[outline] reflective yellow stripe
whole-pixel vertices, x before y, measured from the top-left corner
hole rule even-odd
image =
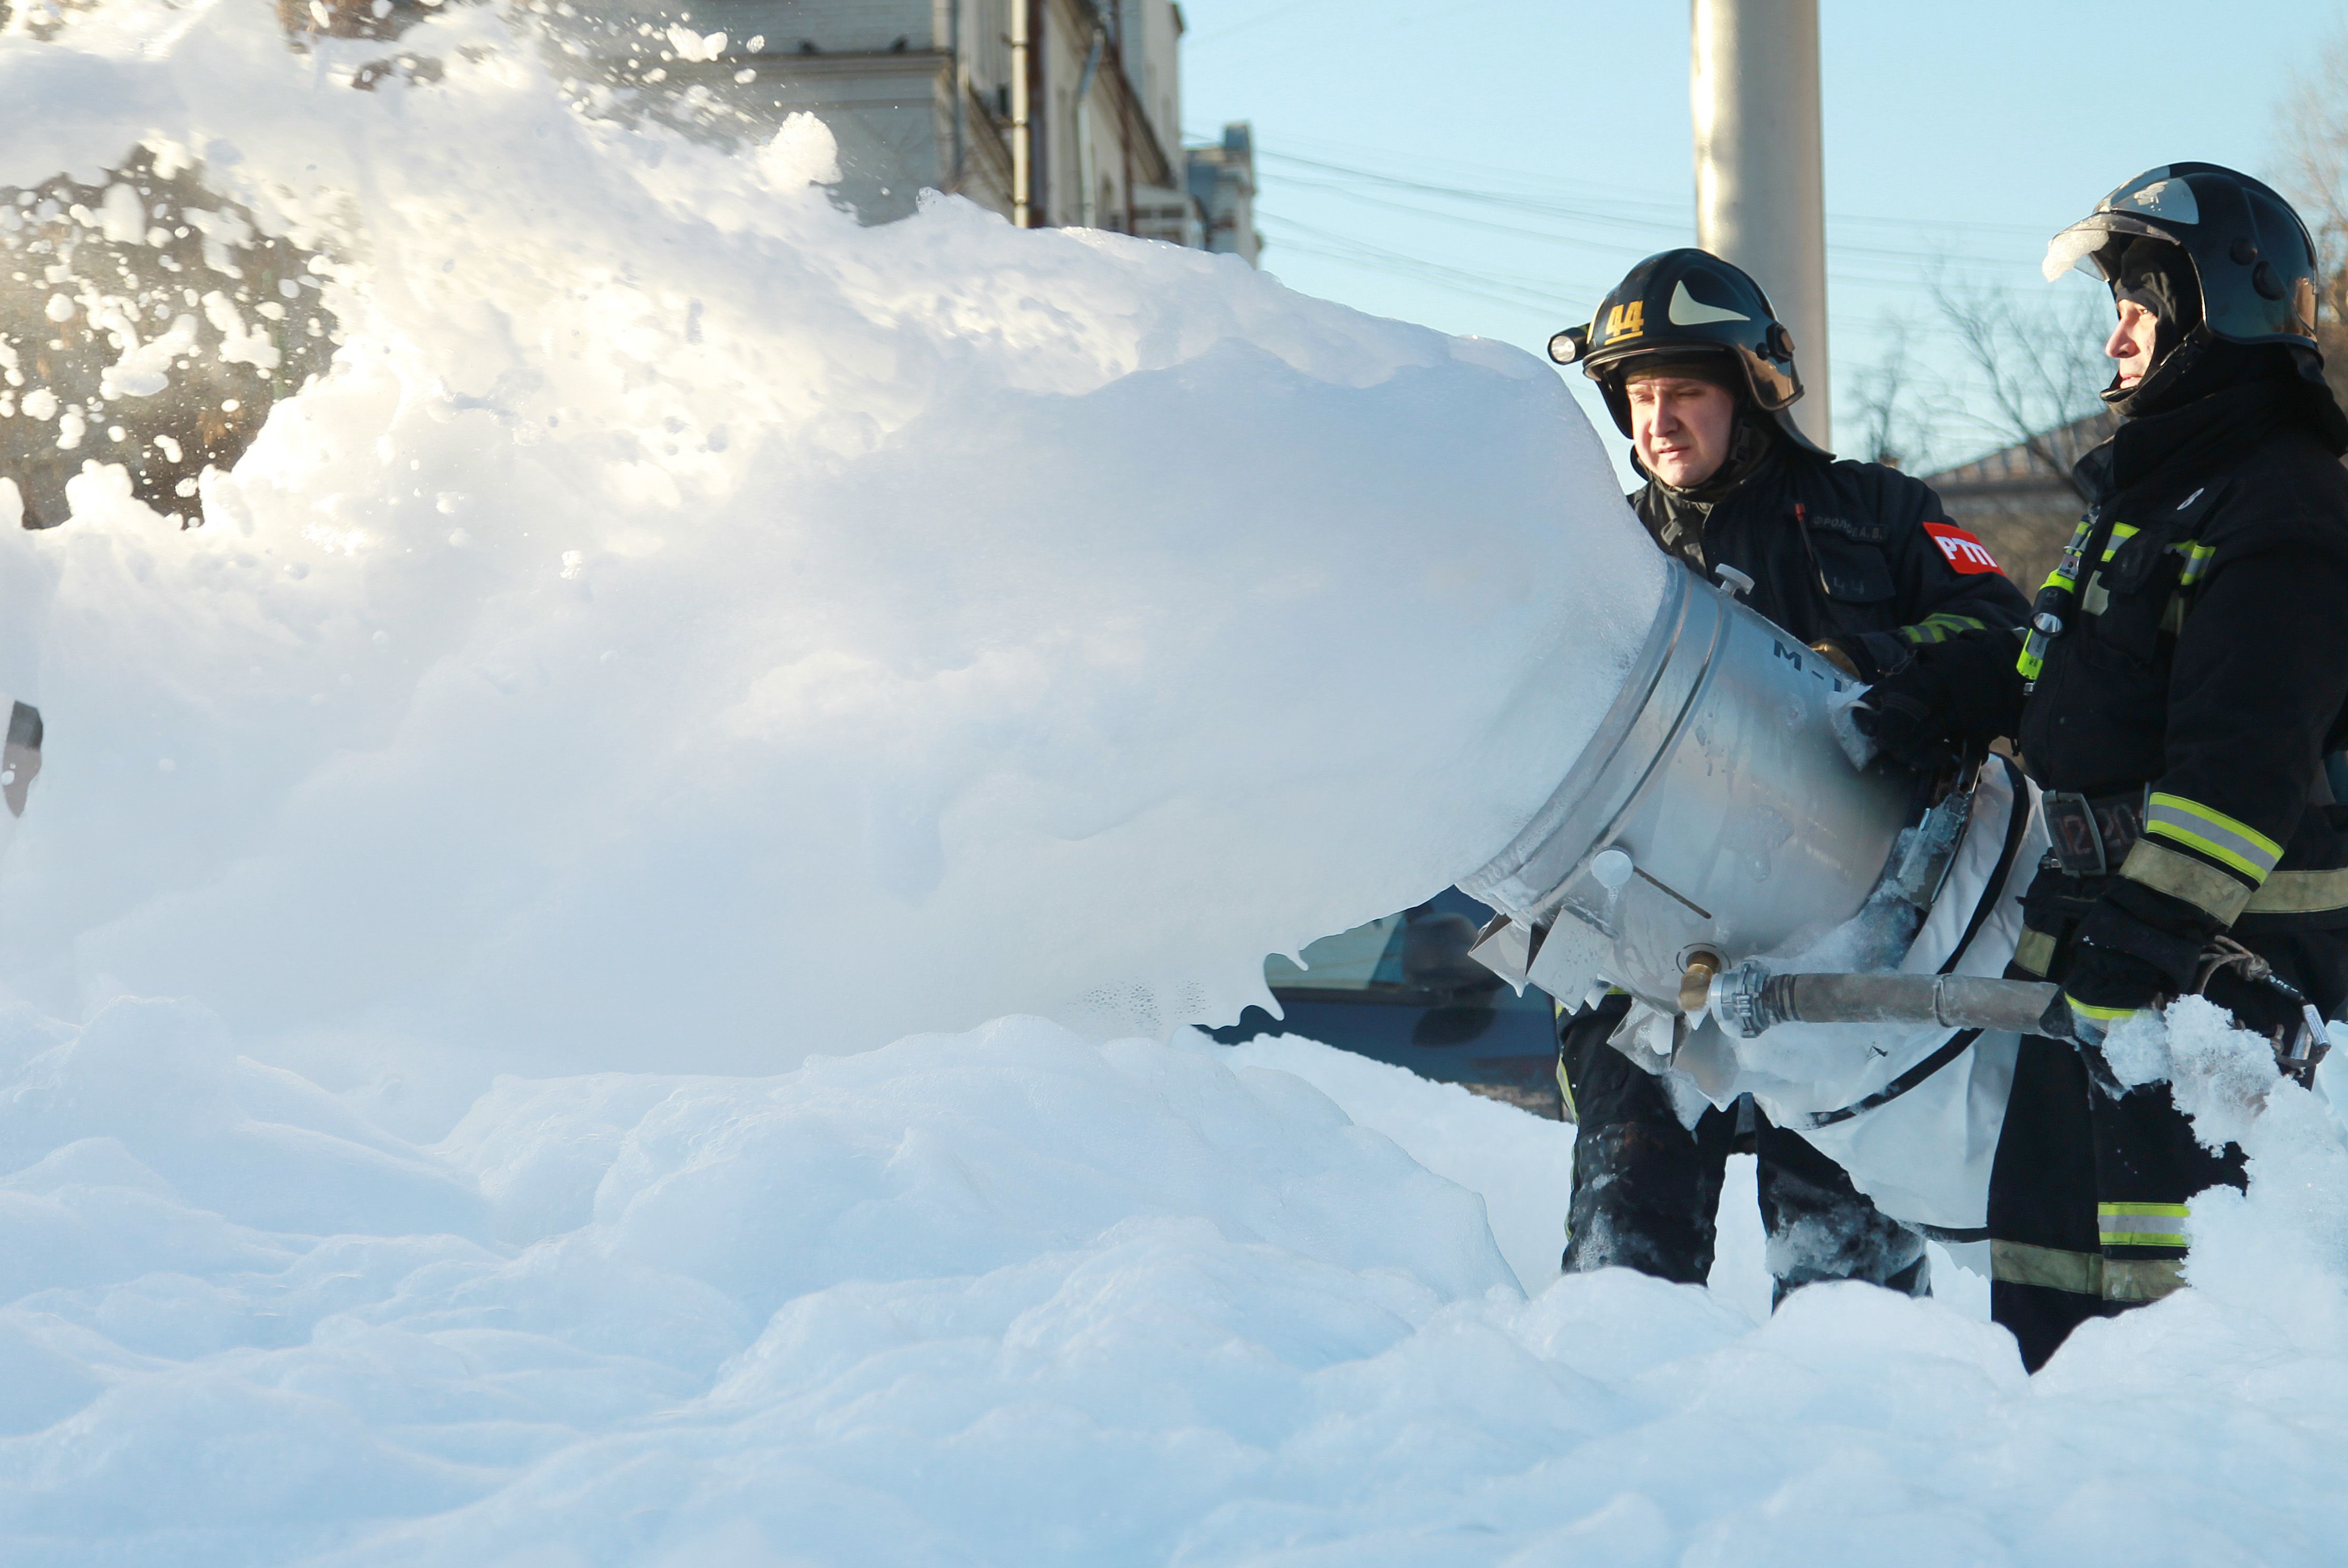
[[[2088,1005],[2065,993],[2064,999],[2073,1015],[2107,1023],[2135,1016],[2141,1008],[2109,1008]]]
[[[2255,861],[2241,854],[2230,845],[2176,824],[2157,825],[2147,821],[2147,830],[2200,851],[2230,866],[2256,882],[2262,882],[2268,868],[2260,868]]]
[[[2324,871],[2278,871],[2250,898],[2246,913],[2318,913],[2348,907],[2348,868]]]
[[[1555,1069],[1555,1076],[1560,1097],[1561,1119],[1569,1124],[1578,1125],[1578,1107],[1568,1075],[1563,1057],[1560,1052]]]
[[[2146,815],[2146,831],[2186,844],[2243,872],[2254,884],[2262,882],[2281,859],[2281,848],[2271,839],[2233,818],[2188,799],[2157,791],[2149,796]]]
[[[2121,544],[2139,531],[2138,526],[2123,523],[2115,523],[2101,557],[2103,561],[2110,561]]]
[[[2210,561],[2216,552],[2216,546],[2196,543],[2180,549],[2186,562],[2179,582],[2180,588],[2195,586],[2206,573]]]
[[[2137,840],[2120,869],[2120,875],[2192,903],[2229,926],[2241,914],[2251,896],[2252,889],[2240,880],[2204,862],[2156,843],[2147,837]]]
[[[1938,644],[1969,632],[1986,630],[1986,623],[1975,618],[1947,613],[1930,615],[1920,623],[1900,629],[1900,635],[1920,645]]]
[[[2051,965],[2056,943],[2055,938],[2047,934],[2025,928],[2017,942],[2013,959],[2014,965],[2031,974],[2044,977]]]
[[[2075,549],[2083,550],[2094,525],[2092,515],[2083,519],[2075,525],[2074,534],[2066,544],[2065,554]],[[2075,580],[2062,570],[2062,557],[2058,555],[2058,562],[2042,585],[2042,593],[2045,587],[2058,587],[2067,591],[2076,588]]]
[[[2092,511],[2079,521],[2054,568],[2050,572],[2040,591],[2042,594],[2049,588],[2070,593],[2076,589],[2076,580],[2065,567],[2076,568],[2084,554],[2086,542],[2096,525],[2096,516]],[[2016,669],[2025,681],[2034,683],[2043,675],[2046,634],[2034,629],[2035,614],[2034,605],[2034,625],[2024,632],[2023,645],[2017,656]]]
[[[2105,1247],[2119,1246],[2187,1248],[2188,1207],[2180,1203],[2107,1202],[2098,1204],[2099,1240]]]

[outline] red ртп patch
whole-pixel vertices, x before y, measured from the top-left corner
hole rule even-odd
[[[1954,570],[1961,573],[1995,573],[2001,570],[1993,556],[1974,535],[1952,525],[1927,521],[1922,524]]]

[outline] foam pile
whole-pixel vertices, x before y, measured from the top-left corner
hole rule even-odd
[[[1812,1288],[1762,1326],[1714,1294],[1619,1273],[1550,1277],[1570,1130],[1310,1043],[1089,1042],[1039,1019],[905,1041],[762,1079],[613,1075],[501,1082],[438,1145],[409,1146],[294,1075],[241,1059],[220,1023],[192,1005],[120,1002],[78,1030],[17,1011],[0,1022],[0,1545],[18,1563],[2323,1563],[2348,1522],[2334,1470],[2347,1445],[2347,1160],[2319,1101],[2279,1084],[2249,1128],[2253,1191],[2198,1202],[2194,1289],[2121,1320],[2087,1326],[2034,1383],[2003,1332],[1944,1307],[1855,1285]],[[2232,1093],[2192,1068],[2180,1096]]]
[[[0,37],[0,97],[28,132],[0,148],[0,185],[99,181],[133,153],[197,178],[310,253],[309,282],[343,338],[327,376],[278,405],[233,469],[201,480],[206,526],[180,533],[136,500],[118,464],[83,469],[67,528],[0,541],[0,686],[42,705],[53,729],[40,810],[16,846],[0,928],[5,977],[63,1012],[121,993],[201,995],[242,1033],[331,1078],[430,1053],[536,1069],[788,1067],[803,1039],[846,1047],[1025,1010],[1139,1032],[1230,1017],[1260,995],[1262,955],[1425,898],[1489,855],[1533,811],[1587,737],[1655,604],[1661,570],[1620,501],[1601,449],[1550,369],[1526,355],[1306,301],[1232,259],[1087,232],[1023,233],[959,201],[868,231],[829,205],[830,138],[803,117],[751,156],[577,112],[517,13],[452,7],[398,40],[439,77],[363,77],[392,46],[317,37],[293,54],[270,7],[241,3],[69,13],[50,43]],[[73,277],[51,308],[118,325],[144,310]]]

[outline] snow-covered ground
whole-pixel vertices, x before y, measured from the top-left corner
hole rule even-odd
[[[1711,1292],[1616,1274],[1556,1280],[1569,1130],[1300,1039],[1222,1049],[1178,1026],[1259,995],[1261,956],[1426,897],[1497,850],[1570,765],[1652,613],[1660,571],[1554,374],[1527,356],[1306,301],[1234,262],[1090,233],[1021,233],[956,201],[866,232],[823,201],[829,135],[807,120],[748,156],[621,119],[566,88],[520,10],[451,7],[391,46],[322,40],[295,54],[260,0],[101,0],[0,31],[0,186],[103,178],[140,144],[314,257],[306,284],[342,325],[331,374],[284,402],[181,533],[95,461],[62,529],[0,532],[0,688],[44,707],[47,761],[0,881],[0,1563],[280,1564],[2329,1563],[2348,1535],[2348,1158],[2323,1108],[2190,1008],[2127,1057],[2251,1149],[2252,1191],[2201,1202],[2192,1291],[2082,1335],[2034,1382],[1953,1270],[1950,1303],[1815,1288],[1770,1319],[1745,1176]],[[45,260],[46,322],[152,350],[182,306]],[[148,352],[120,397],[156,397],[170,357]],[[89,220],[136,236],[135,190]]]
[[[1815,1288],[1757,1325],[1758,1235],[1727,1243],[1744,1272],[1715,1294],[1622,1273],[1553,1277],[1570,1135],[1562,1126],[1307,1042],[1088,1041],[1037,1018],[905,1041],[762,1079],[611,1075],[500,1082],[437,1145],[407,1145],[297,1077],[240,1060],[221,1025],[191,1004],[120,1001],[77,1032],[16,1012],[0,1037],[0,1542],[11,1564],[1632,1563],[2333,1563],[2348,1522],[2348,1316],[2342,1314],[2348,1162],[2317,1103],[2289,1088],[2250,1126],[2252,1196],[2205,1202],[2194,1291],[2080,1335],[2034,1383],[2003,1333],[1963,1313],[1857,1285]],[[2211,1084],[2256,1083],[2256,1057],[2233,1055]]]

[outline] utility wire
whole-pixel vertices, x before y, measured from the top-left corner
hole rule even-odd
[[[1550,230],[1540,230],[1479,218],[1368,194],[1341,183],[1282,175],[1281,185],[1333,193],[1360,203],[1456,224],[1618,255],[1632,248],[1620,242],[1592,238]]]
[[[1577,226],[1685,240],[1690,230],[1684,209],[1676,204],[1628,197],[1570,200],[1424,179],[1272,149],[1259,149],[1260,158],[1334,177],[1334,181],[1294,173],[1280,175],[1280,182],[1424,217],[1589,249],[1603,248],[1603,239],[1499,225],[1442,210],[1383,199],[1347,182],[1449,202],[1496,208],[1510,213],[1566,220]],[[1912,286],[1917,264],[1936,261],[1976,274],[2022,269],[2022,257],[2010,263],[1957,253],[1950,249],[1889,246],[1844,239],[1832,243],[1829,250],[1839,261],[1882,263],[1900,269],[1894,276],[1861,275],[1838,267],[1836,279],[1858,284]],[[2034,227],[1947,219],[1934,222],[1935,231],[1969,231],[1977,235],[2038,235]],[[1832,218],[1837,226],[1862,225],[1915,230],[1912,221],[1838,213]],[[1486,169],[1478,171],[1508,182],[1534,182],[1538,178],[1520,171]],[[1570,182],[1540,181],[1547,191],[1571,190]],[[2011,286],[2013,279],[1983,277],[1994,286]]]
[[[1281,187],[1319,191],[1360,204],[1401,212],[1445,224],[1495,232],[1632,261],[1657,243],[1653,239],[1632,241],[1591,236],[1565,230],[1528,227],[1372,194],[1341,183],[1288,175],[1281,177]],[[1829,253],[1839,261],[1888,264],[1897,270],[1888,276],[1837,265],[1831,275],[1838,284],[1882,288],[1907,288],[1915,286],[1918,259],[1904,253],[1881,252],[1869,247],[1845,244],[1833,247]],[[1658,225],[1656,231],[1666,242],[1693,243],[1694,237],[1687,225]],[[1984,263],[1957,258],[1949,264],[1994,286],[2000,279],[1977,276]]]
[[[1513,212],[1566,220],[1580,227],[1620,230],[1688,241],[1691,226],[1684,216],[1646,217],[1570,202],[1538,200],[1451,187],[1349,170],[1346,177],[1380,187]],[[1283,173],[1281,183],[1444,221],[1475,224],[1529,237],[1592,248],[1605,247],[1606,242],[1578,235],[1498,225],[1432,208],[1379,198],[1345,182]],[[1895,248],[1845,240],[1831,245],[1832,253],[1846,259],[1891,263],[1910,268],[1931,259],[1972,269],[2000,265],[1937,250]],[[1322,170],[1336,167],[1274,154],[1270,156]],[[1657,212],[1678,211],[1650,204]]]
[[[1455,199],[1496,202],[1601,221],[1650,227],[1686,228],[1684,205],[1613,192],[1590,184],[1495,166],[1452,163],[1462,174],[1484,176],[1485,185],[1414,178],[1392,170],[1405,160],[1391,160],[1385,170],[1274,149],[1258,149],[1258,157],[1342,176]],[[1937,217],[1928,222],[1933,232],[1965,232],[2043,240],[2045,232],[2034,225]],[[1829,212],[1828,222],[1913,230],[1925,225],[1921,220],[1872,214]],[[1556,193],[1578,191],[1587,193],[1585,202],[1558,201]],[[1508,190],[1512,183],[1530,190]]]
[[[1297,12],[1323,4],[1325,0],[1292,0],[1290,4],[1186,41],[1191,47],[1220,40],[1286,17]]]
[[[1474,294],[1492,303],[1570,314],[1580,307],[1573,299],[1532,282],[1467,271],[1267,212],[1259,217],[1273,228],[1281,248],[1393,273],[1400,273],[1459,292]]]

